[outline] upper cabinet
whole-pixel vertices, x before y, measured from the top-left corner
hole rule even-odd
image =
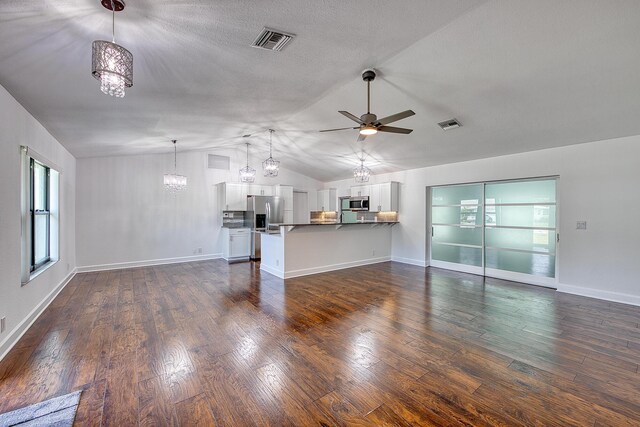
[[[257,195],[258,196],[273,196],[275,192],[273,186],[256,184],[232,183],[224,182],[216,185],[218,205],[221,211],[227,210],[232,211],[245,211],[247,208],[247,196]]]
[[[261,196],[274,196],[274,191],[273,186],[257,184],[248,184],[247,195],[252,196],[250,195]]]
[[[399,209],[399,182],[387,182],[389,183],[376,184],[361,186],[357,186],[351,187],[351,197],[362,196],[369,196],[369,211],[374,212],[386,212],[393,211],[397,212]]]
[[[284,201],[284,211],[293,211],[293,186],[289,185],[276,185],[274,189],[274,195],[281,197]]]
[[[370,196],[370,185],[361,185],[359,186],[355,186],[351,187],[351,191],[350,196],[353,197]]]
[[[248,188],[246,184],[232,183],[221,183],[217,185],[217,193],[218,205],[220,210],[226,210],[243,211],[247,209],[247,194]]]
[[[315,210],[322,211],[337,211],[336,204],[337,199],[336,194],[336,189],[327,189],[325,190],[318,190],[317,195],[317,209]]]

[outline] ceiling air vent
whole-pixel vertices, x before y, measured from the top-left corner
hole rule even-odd
[[[453,119],[448,120],[438,123],[438,126],[440,126],[442,130],[446,131],[449,130],[461,127],[462,125],[457,119],[453,118]]]
[[[255,40],[252,45],[252,47],[260,48],[268,50],[277,51],[281,51],[296,35],[283,32],[265,27]]]

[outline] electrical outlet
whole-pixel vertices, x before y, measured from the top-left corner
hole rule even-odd
[[[373,249],[372,252],[372,256],[375,256],[375,249]]]
[[[2,317],[0,320],[0,333],[3,333],[5,331],[6,327],[6,317]]]
[[[587,228],[587,222],[585,221],[577,221],[576,225],[576,229],[579,230],[586,230]]]
[[[279,266],[279,259],[277,259],[276,262],[276,266]]]
[[[198,254],[202,254],[202,248],[198,248]]]

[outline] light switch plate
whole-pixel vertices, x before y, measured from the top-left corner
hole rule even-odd
[[[576,229],[579,230],[586,230],[587,228],[587,222],[585,221],[577,221],[576,225]]]

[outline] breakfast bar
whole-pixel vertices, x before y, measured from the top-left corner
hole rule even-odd
[[[391,228],[398,222],[362,222],[358,223],[280,224],[277,230],[262,233],[262,256],[260,269],[284,279],[387,261],[391,259]]]

